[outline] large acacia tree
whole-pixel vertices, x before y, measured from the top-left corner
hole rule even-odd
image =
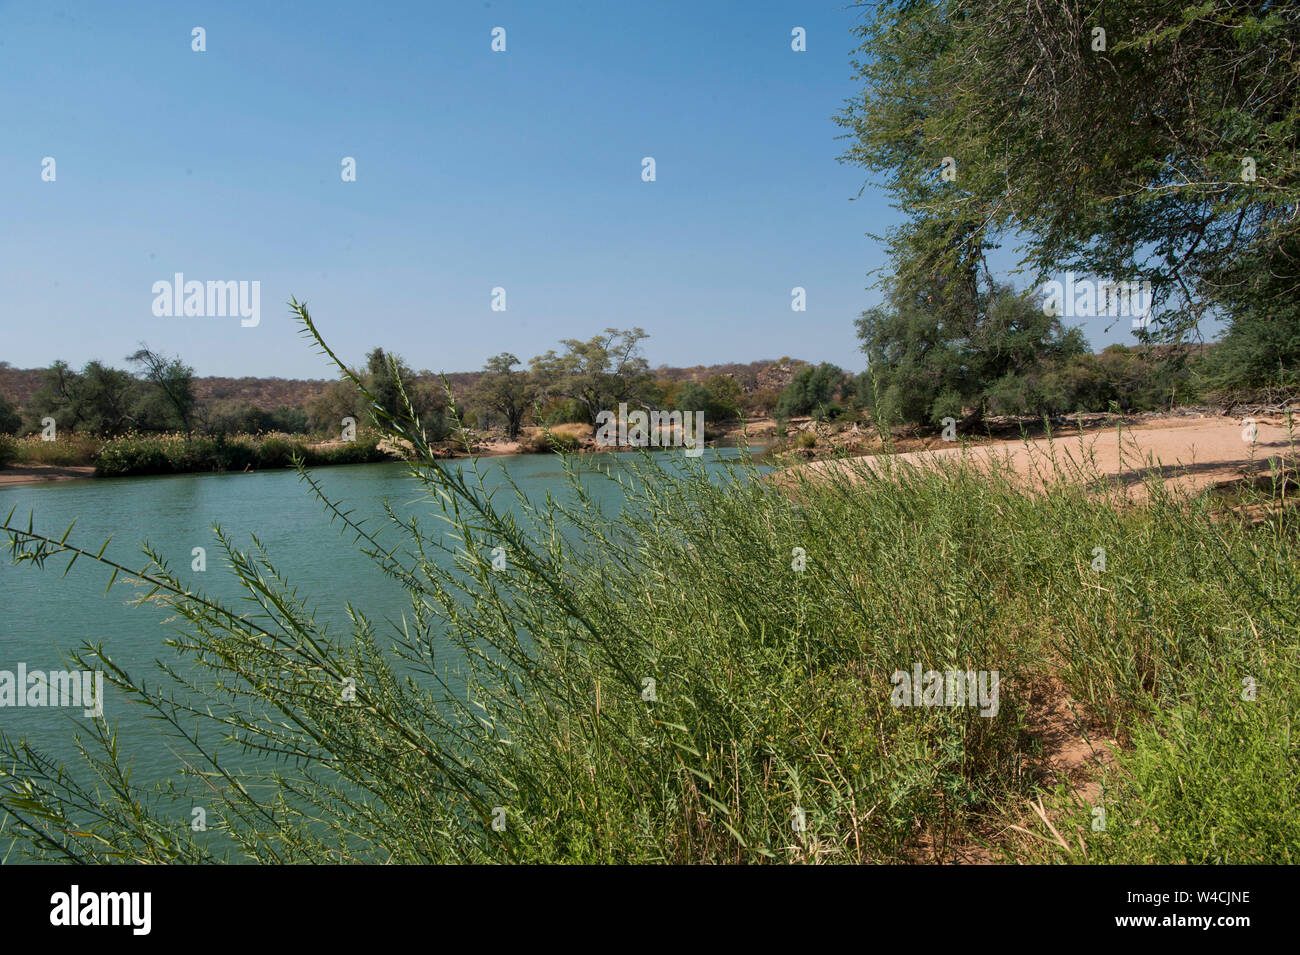
[[[477,383],[471,396],[471,401],[485,409],[490,414],[499,415],[505,425],[508,438],[513,439],[518,436],[526,414],[535,400],[536,390],[528,373],[515,367],[521,364],[518,358],[512,354],[504,352],[488,359],[484,368],[484,373]]]
[[[970,263],[992,244],[1011,238],[1023,246],[1024,264],[1038,281],[1065,270],[1108,278],[1152,281],[1159,338],[1183,336],[1210,308],[1237,315],[1245,305],[1257,314],[1296,297],[1300,275],[1300,8],[1293,4],[1236,0],[1110,0],[1084,3],[1073,0],[885,0],[865,6],[857,70],[865,89],[837,117],[852,142],[842,159],[869,169],[894,197],[908,221],[888,237],[893,244],[919,243],[926,254],[896,257],[887,284],[929,282],[938,268],[949,282],[970,279]]]
[[[616,410],[620,402],[634,402],[646,395],[651,384],[648,363],[641,353],[640,344],[648,336],[641,327],[626,331],[608,327],[603,333],[588,340],[568,339],[560,341],[566,350],[562,355],[551,350],[531,361],[534,379],[543,395],[568,399],[579,403],[594,426],[601,410]]]

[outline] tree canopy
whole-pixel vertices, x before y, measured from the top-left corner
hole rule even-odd
[[[1103,278],[1152,282],[1156,337],[1181,338],[1211,309],[1235,317],[1248,305],[1254,314],[1293,302],[1300,282],[1300,11],[1295,5],[1235,0],[1113,0],[1104,4],[1050,0],[1028,5],[1010,0],[883,0],[866,8],[856,69],[865,89],[837,117],[851,142],[842,159],[870,170],[908,218],[885,237],[894,255],[884,286],[964,285],[968,308],[987,250],[1007,240],[1016,242],[1036,283],[1066,269]]]

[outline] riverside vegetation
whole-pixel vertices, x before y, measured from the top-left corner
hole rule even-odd
[[[5,833],[35,859],[80,862],[887,862],[958,857],[975,846],[1008,860],[1110,863],[1294,862],[1300,836],[1292,726],[1297,720],[1297,524],[1283,474],[1231,500],[1169,493],[1153,478],[1143,505],[1068,473],[1032,494],[1003,474],[954,463],[950,468],[771,482],[743,462],[718,481],[690,462],[644,457],[626,476],[626,502],[616,520],[578,491],[573,505],[526,501],[521,519],[506,516],[467,468],[439,466],[409,403],[393,407],[371,406],[386,432],[416,449],[410,477],[436,507],[437,527],[391,517],[398,543],[351,522],[340,502],[326,501],[328,516],[411,594],[409,615],[383,627],[365,615],[365,593],[350,594],[351,633],[326,632],[261,551],[221,537],[225,562],[251,604],[238,610],[196,592],[154,552],[134,576],[143,598],[169,609],[181,626],[171,646],[194,665],[192,674],[164,661],[149,679],[114,666],[111,646],[86,646],[74,656],[156,715],[178,750],[174,777],[161,789],[136,784],[110,725],[89,723],[79,765],[63,766],[0,730],[0,797]],[[965,708],[891,706],[892,672],[923,667],[1000,671],[1002,684],[996,718]],[[1048,774],[1035,714],[1046,697],[1081,714],[1076,733],[1114,752],[1093,799]],[[24,565],[98,556],[11,514],[4,525],[13,559]],[[207,805],[209,833],[191,831],[190,808]],[[305,305],[293,304],[306,332],[321,343]],[[227,742],[262,761],[228,763]],[[1095,570],[1095,547],[1106,548],[1105,570]],[[110,588],[127,569],[109,564]],[[468,688],[450,690],[453,670]]]
[[[359,428],[355,442],[312,443],[304,437],[279,434],[187,435],[176,433],[128,433],[104,440],[85,433],[62,434],[50,442],[35,434],[16,439],[0,435],[0,467],[13,462],[62,466],[94,465],[96,477],[111,477],[292,467],[296,457],[309,466],[366,463],[392,459],[379,446],[379,433]]]

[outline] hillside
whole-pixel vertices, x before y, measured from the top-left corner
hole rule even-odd
[[[210,376],[195,378],[195,393],[201,403],[224,401],[245,402],[267,410],[285,406],[302,408],[326,391],[333,382],[329,379],[297,379],[244,377],[238,378]],[[797,359],[783,358],[778,361],[758,361],[747,364],[729,363],[686,368],[660,366],[651,372],[659,380],[702,382],[713,376],[720,375],[736,379],[746,394],[765,389],[783,389],[806,362]],[[19,369],[0,362],[0,394],[21,409],[40,386],[44,369]],[[448,373],[447,377],[455,394],[465,395],[480,378],[482,371]],[[431,373],[424,372],[420,375],[433,377]]]

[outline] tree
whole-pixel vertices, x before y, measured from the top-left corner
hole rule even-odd
[[[73,431],[82,421],[82,409],[81,402],[82,380],[80,375],[63,360],[57,360],[42,372],[40,384],[27,403],[27,409],[35,424],[45,417],[53,417],[59,430]]]
[[[30,426],[37,427],[43,418],[52,417],[60,431],[83,430],[111,436],[119,434],[137,422],[140,401],[139,384],[129,372],[109,367],[96,360],[88,361],[80,372],[71,369],[65,361],[58,360],[43,372],[41,384],[29,400],[26,409],[31,418]]]
[[[937,254],[960,232],[971,251],[1012,237],[1022,246],[1027,267],[1042,278],[1067,270],[1105,278],[1152,282],[1158,334],[1174,339],[1193,327],[1208,310],[1227,307],[1246,276],[1271,276],[1266,297],[1273,305],[1293,300],[1300,285],[1300,257],[1278,253],[1294,246],[1300,231],[1300,11],[1295,5],[1235,0],[1208,0],[1196,5],[1158,0],[1116,0],[1097,7],[1056,0],[1027,5],[1013,0],[886,0],[867,8],[857,69],[865,90],[837,117],[853,142],[841,159],[880,174],[909,221],[897,231],[914,234],[925,223],[925,246]],[[920,258],[894,262],[894,274],[903,266],[927,267]]]
[[[598,335],[585,342],[575,339],[561,340],[567,351],[560,356],[553,350],[534,358],[530,364],[535,379],[542,394],[548,397],[566,398],[580,403],[593,427],[601,410],[615,410],[620,402],[633,402],[641,398],[651,383],[648,364],[640,351],[640,343],[649,336],[640,327],[625,331],[607,327],[602,335]]]
[[[856,387],[860,398],[879,421],[940,424],[944,417],[963,418],[962,427],[968,428],[990,412],[1034,407],[1036,399],[1029,389],[1034,375],[1043,373],[1049,363],[1086,353],[1086,344],[1078,329],[1065,329],[1057,317],[1046,314],[1034,297],[997,283],[975,295],[970,314],[948,322],[942,287],[926,298],[913,292],[913,282],[897,282],[887,302],[864,313],[857,323],[863,351],[869,356],[870,375]]]
[[[363,401],[352,382],[344,380],[331,383],[320,395],[308,401],[306,408],[308,429],[317,434],[330,434],[337,437],[342,427],[342,419],[349,417],[360,420]]]
[[[377,404],[390,414],[401,420],[410,420],[412,413],[430,440],[443,440],[451,430],[447,418],[447,401],[441,385],[430,380],[431,375],[417,376],[398,354],[376,347],[367,354],[365,367],[360,377]],[[371,420],[379,424],[373,406],[370,411]]]
[[[828,362],[815,366],[807,366],[801,369],[782,392],[776,404],[775,416],[782,421],[795,416],[814,414],[820,408],[827,408],[839,397],[845,378],[845,373],[838,367]]]
[[[83,367],[79,392],[79,405],[82,419],[87,429],[97,434],[113,436],[123,433],[135,420],[134,410],[138,402],[138,383],[128,371],[110,368],[97,361],[90,361]]]
[[[713,399],[709,412],[713,420],[730,420],[740,416],[745,396],[741,383],[731,375],[717,374],[708,378],[705,383]]]
[[[196,396],[194,390],[194,369],[183,363],[179,357],[169,359],[163,354],[154,352],[142,343],[140,349],[126,359],[139,366],[141,377],[154,387],[156,402],[166,408],[171,418],[188,435],[193,429]]]
[[[22,422],[21,418],[16,407],[7,397],[0,395],[0,434],[7,435],[14,435],[20,430]]]
[[[686,381],[673,390],[671,407],[689,414],[698,411],[704,412],[707,421],[723,421],[733,419],[740,414],[738,400],[741,396],[739,387],[732,378],[722,375],[710,376],[706,382]]]
[[[1209,356],[1206,372],[1212,386],[1219,388],[1243,387],[1250,389],[1279,385],[1293,388],[1300,383],[1300,297],[1289,276],[1294,262],[1300,259],[1300,240],[1278,251],[1273,262],[1259,263],[1245,259],[1227,273],[1227,280],[1220,291],[1220,299],[1232,321],[1225,335]]]
[[[527,372],[514,369],[521,362],[512,354],[504,352],[488,359],[484,367],[484,374],[476,384],[470,401],[486,408],[501,417],[505,423],[508,438],[512,440],[518,436],[525,416],[532,406],[535,396],[535,390]]]

